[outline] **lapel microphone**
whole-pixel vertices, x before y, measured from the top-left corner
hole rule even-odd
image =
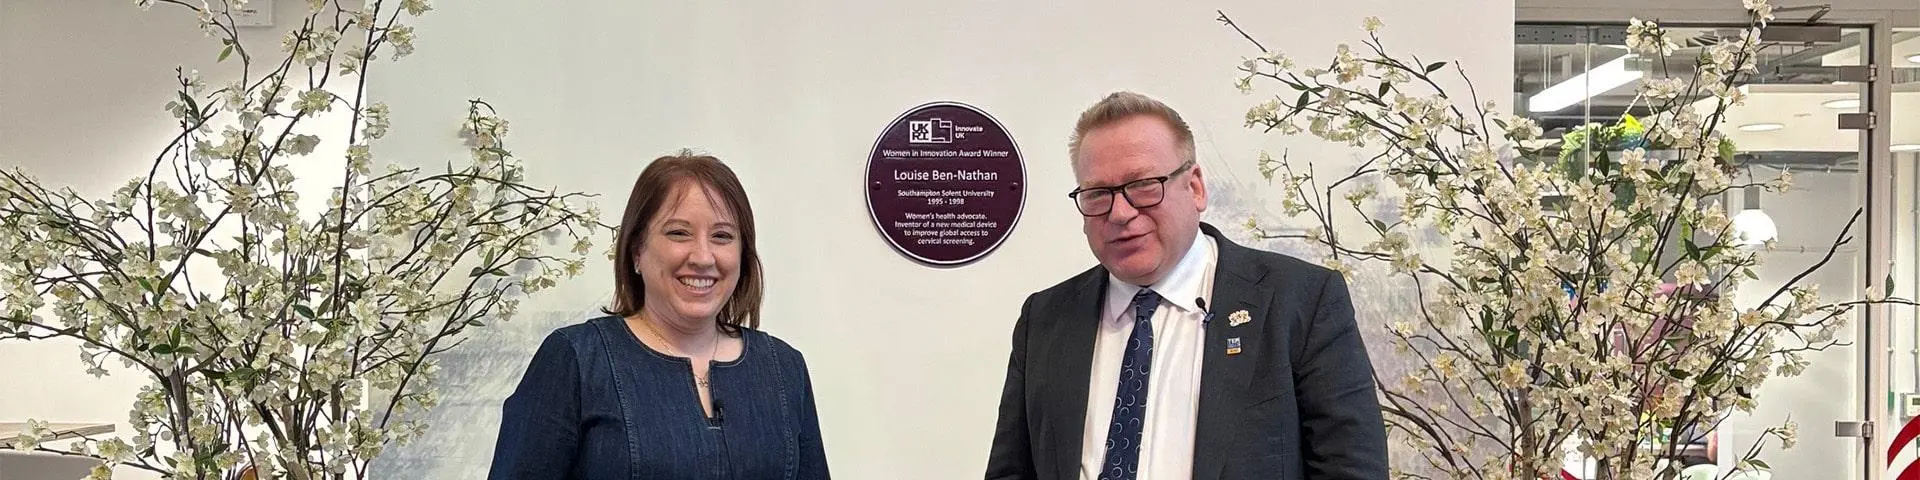
[[[1212,313],[1208,310],[1205,299],[1201,297],[1196,297],[1196,304],[1203,314],[1203,328],[1209,326],[1212,317]]]

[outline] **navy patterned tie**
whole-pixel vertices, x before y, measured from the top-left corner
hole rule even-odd
[[[1132,300],[1134,323],[1124,355],[1107,435],[1105,456],[1100,480],[1135,480],[1138,471],[1140,444],[1143,432],[1153,341],[1152,317],[1161,297],[1149,289],[1142,289]]]

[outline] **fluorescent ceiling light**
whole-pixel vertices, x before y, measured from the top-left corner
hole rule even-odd
[[[1851,110],[1858,109],[1861,104],[1859,99],[1842,99],[1823,102],[1821,105],[1826,108],[1840,110]]]
[[[1892,145],[1890,150],[1894,152],[1909,152],[1920,151],[1920,144],[1895,144],[1897,145]]]
[[[1640,78],[1642,73],[1626,70],[1626,62],[1635,55],[1626,55],[1600,65],[1586,72],[1579,74],[1539,92],[1528,99],[1528,108],[1530,112],[1553,112],[1581,102],[1597,94],[1611,90]]]
[[[1785,125],[1778,123],[1754,123],[1739,126],[1738,129],[1742,131],[1753,132],[1758,132],[1773,131],[1782,129]]]

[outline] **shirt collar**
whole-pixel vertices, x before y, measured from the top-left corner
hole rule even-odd
[[[1158,282],[1149,287],[1162,297],[1162,302],[1189,312],[1201,312],[1196,299],[1210,297],[1206,283],[1209,267],[1216,263],[1217,247],[1215,240],[1210,236],[1203,233],[1198,235],[1172,271]],[[1106,300],[1106,312],[1126,312],[1133,298],[1143,287],[1124,282],[1109,272]]]

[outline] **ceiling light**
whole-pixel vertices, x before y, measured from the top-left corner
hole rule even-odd
[[[1581,102],[1597,94],[1605,92],[1641,78],[1642,73],[1626,70],[1626,62],[1635,55],[1627,55],[1615,59],[1545,89],[1527,99],[1529,112],[1553,112]]]
[[[1891,146],[1891,152],[1909,152],[1920,151],[1920,144],[1896,144]]]
[[[1859,99],[1840,99],[1823,102],[1821,105],[1826,108],[1840,110],[1857,110],[1861,104]]]
[[[1842,86],[1846,85],[1850,85],[1853,83],[1851,82],[1841,80],[1843,81],[1834,81],[1833,80],[1832,85],[1838,85]]]
[[[1740,131],[1755,132],[1773,131],[1782,129],[1785,125],[1778,123],[1755,123],[1751,124],[1747,124],[1737,127]]]
[[[1738,239],[1734,242],[1736,246],[1751,246],[1760,245],[1777,238],[1778,234],[1777,226],[1765,212],[1757,208],[1743,210],[1731,219],[1732,227]]]
[[[1907,62],[1913,63],[1920,64],[1920,54],[1917,54],[1906,57]]]
[[[1744,189],[1743,210],[1737,214],[1731,219],[1732,227],[1736,237],[1734,244],[1738,246],[1758,246],[1778,237],[1777,224],[1759,207],[1760,187],[1749,186]]]

